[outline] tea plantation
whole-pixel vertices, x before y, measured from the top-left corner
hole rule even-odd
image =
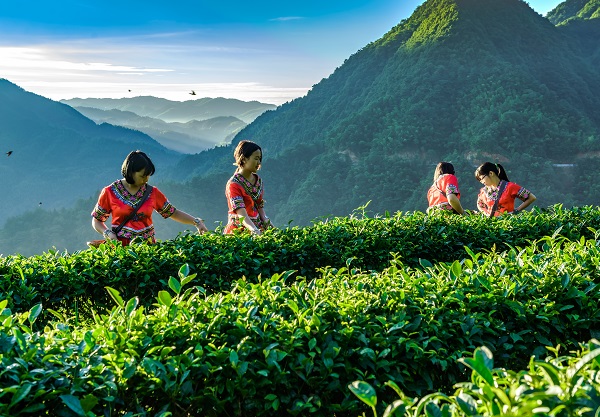
[[[428,216],[418,212],[370,218],[362,214],[319,222],[310,227],[267,231],[263,236],[183,235],[172,241],[124,248],[108,245],[71,254],[50,252],[30,257],[0,257],[0,416],[265,416],[288,415],[343,416],[600,416],[600,240],[595,228],[600,222],[599,207],[565,209],[559,206],[496,219],[473,216]]]

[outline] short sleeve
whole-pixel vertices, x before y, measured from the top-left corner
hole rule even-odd
[[[458,181],[456,176],[451,174],[447,174],[449,175],[445,175],[442,179],[442,185],[441,189],[443,189],[446,195],[447,196],[451,194],[460,195],[459,189],[458,186]]]
[[[177,210],[169,201],[163,193],[157,188],[153,187],[152,193],[154,194],[154,208],[164,219],[168,218]]]
[[[523,201],[527,200],[531,194],[531,192],[523,187],[520,187],[519,190],[516,195],[516,198],[518,198]]]
[[[244,193],[243,187],[238,184],[229,181],[228,186],[227,194],[228,198],[228,203],[231,211],[235,211],[241,208],[246,208],[243,195]]]
[[[108,186],[101,191],[101,192],[97,203],[92,211],[91,216],[100,221],[105,222],[109,217],[111,213],[110,192]]]

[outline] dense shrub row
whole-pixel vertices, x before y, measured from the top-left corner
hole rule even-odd
[[[479,216],[464,217],[443,215],[428,216],[420,212],[398,214],[383,218],[336,218],[305,228],[293,228],[271,231],[258,238],[246,236],[224,236],[220,234],[187,235],[152,246],[142,245],[127,248],[107,246],[99,250],[92,249],[71,254],[49,253],[33,257],[12,256],[0,259],[0,292],[9,299],[9,307],[14,311],[25,311],[42,302],[45,312],[49,309],[83,313],[89,318],[94,307],[99,311],[111,304],[103,288],[110,285],[128,299],[136,295],[142,305],[148,305],[158,291],[166,288],[166,279],[176,274],[181,264],[187,264],[198,277],[197,281],[210,293],[229,290],[232,282],[244,276],[251,282],[257,282],[259,276],[267,277],[283,271],[296,271],[296,275],[310,278],[318,276],[317,269],[326,266],[341,268],[352,258],[352,266],[365,270],[380,271],[388,266],[394,252],[409,266],[418,266],[421,259],[450,262],[467,256],[467,249],[476,252],[494,247],[500,250],[525,245],[530,241],[553,234],[571,239],[594,237],[594,230],[588,227],[600,224],[600,209],[591,207],[567,209],[557,206],[549,210],[529,212],[497,219],[490,219]],[[46,322],[46,313],[39,321]]]
[[[430,394],[421,399],[407,397],[392,380],[385,384],[395,390],[400,398],[387,406],[384,411],[384,417],[393,415],[419,417],[441,416],[446,417],[489,417],[501,415],[508,416],[556,417],[597,416],[600,411],[600,342],[594,339],[584,348],[567,356],[558,356],[559,349],[554,350],[555,356],[542,361],[532,359],[527,370],[518,372],[493,367],[493,354],[485,347],[476,349],[472,358],[461,358],[460,362],[472,370],[471,381],[457,384],[457,390],[452,396],[439,393]],[[377,417],[377,396],[373,387],[363,381],[355,381],[349,387],[355,395],[370,407]]]
[[[178,279],[168,279],[169,291],[159,291],[153,308],[141,307],[138,297],[124,300],[114,288],[108,292],[119,305],[87,325],[73,326],[65,316],[38,333],[31,329],[42,308],[36,305],[29,312],[12,314],[5,308],[0,319],[0,415],[16,416],[55,410],[65,415],[155,415],[168,412],[174,415],[255,416],[280,414],[357,415],[362,406],[346,387],[354,380],[363,380],[379,390],[391,379],[409,396],[450,389],[453,384],[467,379],[467,368],[456,361],[483,345],[493,353],[498,366],[513,369],[526,369],[531,355],[546,356],[548,346],[561,345],[565,352],[579,348],[577,341],[589,341],[600,327],[599,283],[600,241],[582,239],[573,242],[548,237],[521,249],[483,254],[470,252],[462,262],[431,264],[423,260],[419,269],[404,264],[401,259],[393,259],[390,267],[381,272],[363,272],[352,267],[322,269],[317,279],[308,280],[285,273],[256,281],[236,280],[230,292],[208,294],[201,288],[181,289],[191,278],[183,267]],[[395,398],[383,396],[383,401],[391,403]]]

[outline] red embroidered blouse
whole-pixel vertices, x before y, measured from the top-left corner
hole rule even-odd
[[[128,245],[133,238],[140,237],[155,242],[155,232],[151,216],[154,209],[164,218],[170,217],[176,210],[161,191],[154,186],[147,199],[138,210],[135,216],[125,224],[118,234],[118,238],[124,245]],[[140,201],[143,196],[146,189],[147,185],[143,185],[138,192],[132,195],[124,186],[121,180],[117,180],[102,190],[97,203],[92,212],[91,216],[104,223],[112,214],[111,227],[116,227],[133,211],[133,207]]]
[[[454,193],[460,200],[460,192],[458,186],[458,181],[456,176],[452,174],[442,174],[429,189],[427,195],[429,206],[428,210],[434,208],[452,211],[454,209],[448,201],[447,196]]]
[[[508,182],[501,196],[494,216],[499,216],[503,213],[514,211],[514,203],[517,198],[523,201],[528,200],[530,193],[530,191],[513,182]],[[482,187],[479,193],[477,203],[479,210],[489,216],[490,215],[494,204],[498,197],[498,189],[501,187],[499,183],[498,188],[494,189],[487,187]]]
[[[240,173],[236,173],[227,181],[225,192],[228,204],[228,223],[224,231],[225,234],[233,233],[233,229],[244,228],[243,224],[236,213],[236,209],[245,208],[251,220],[260,230],[264,231],[266,227],[259,215],[258,209],[264,207],[264,202],[263,198],[264,192],[262,179],[258,175],[254,173],[255,183],[253,184],[249,181]]]

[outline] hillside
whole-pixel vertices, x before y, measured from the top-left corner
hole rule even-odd
[[[473,209],[479,185],[472,175],[475,167],[486,160],[502,162],[508,170],[510,178],[533,191],[542,207],[559,201],[568,204],[598,204],[600,192],[596,185],[587,181],[599,171],[597,157],[600,147],[600,70],[580,41],[535,12],[525,2],[518,0],[429,0],[379,40],[366,46],[346,60],[333,74],[316,85],[307,95],[262,116],[241,131],[234,140],[251,139],[261,144],[265,151],[264,172],[271,217],[281,223],[293,219],[296,224],[306,224],[315,217],[332,214],[343,215],[371,200],[370,208],[377,212],[426,208],[425,196],[436,162],[450,159],[457,168],[464,204]],[[218,170],[226,164],[218,155],[209,152],[185,159],[188,167],[195,158],[196,165]]]
[[[577,20],[586,20],[600,18],[600,0],[568,0],[559,4],[556,8],[549,12],[546,16],[552,23],[556,25],[563,24],[570,21]]]
[[[220,116],[203,120],[192,120],[184,123],[178,122],[169,123],[162,120],[146,116],[139,116],[133,112],[113,109],[109,110],[104,110],[91,107],[75,107],[76,110],[97,123],[107,123],[137,130],[145,133],[167,148],[179,152],[189,154],[197,153],[228,142],[247,124],[233,116]]]
[[[250,123],[265,111],[275,109],[276,105],[261,103],[256,101],[246,102],[236,99],[214,98],[204,98],[179,102],[148,96],[130,98],[112,99],[89,98],[85,99],[76,98],[60,101],[74,107],[91,107],[103,110],[114,110],[129,111],[141,116],[150,117],[168,122],[180,122],[184,123],[193,120],[204,120],[219,117],[233,116],[245,123]]]
[[[235,137],[231,146],[223,146],[181,158],[168,181],[154,180],[179,208],[193,208],[211,225],[226,220],[225,183],[233,171],[233,146],[241,139],[253,139],[264,148],[262,175],[265,182],[266,211],[276,225],[307,225],[316,218],[347,214],[371,201],[368,210],[377,213],[426,209],[426,195],[436,163],[443,159],[455,163],[464,207],[474,210],[479,184],[472,175],[476,166],[488,159],[505,165],[510,179],[530,189],[538,198],[536,204],[542,207],[561,202],[567,206],[600,204],[600,184],[595,179],[600,173],[600,68],[597,42],[570,28],[572,24],[556,26],[520,0],[428,0],[380,39],[360,49],[305,96],[260,115]],[[579,23],[596,23],[600,19],[588,19]]]
[[[98,125],[68,106],[28,92],[2,78],[0,83],[0,147],[2,154],[0,161],[0,226],[9,217],[40,209],[53,209],[72,206],[79,198],[87,198],[98,193],[101,187],[120,177],[120,168],[124,158],[132,150],[143,149],[152,157],[158,167],[156,177],[161,178],[161,172],[180,158],[180,154],[166,149],[147,135],[136,131],[106,124]],[[8,151],[13,151],[9,157],[3,154]]]

